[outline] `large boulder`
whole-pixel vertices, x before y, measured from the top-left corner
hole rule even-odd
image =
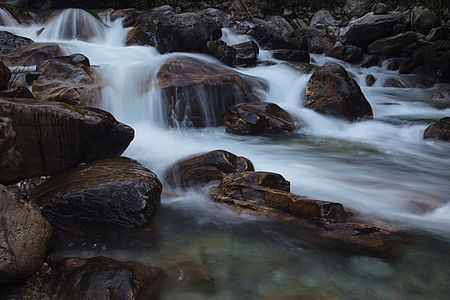
[[[75,54],[70,56],[58,57],[44,61],[37,65],[36,71],[40,73],[39,77],[33,82],[33,93],[36,98],[47,101],[53,101],[64,102],[71,105],[93,106],[97,106],[101,96],[102,81],[96,72],[91,68],[88,58],[80,54]]]
[[[257,24],[246,33],[253,37],[259,44],[262,48],[267,49],[293,49],[306,50],[306,41],[301,37],[296,36],[292,27],[291,27],[282,26],[279,23],[281,22],[270,22],[262,20],[254,19]]]
[[[318,112],[344,118],[350,121],[355,121],[364,118],[371,118],[373,115],[371,106],[364,96],[360,88],[354,79],[350,78],[346,70],[341,66],[335,63],[329,62],[316,70],[306,85],[306,94],[304,106]]]
[[[32,22],[33,20],[32,15],[27,12],[25,12],[17,7],[17,6],[2,2],[0,2],[0,9],[2,9],[6,11],[20,24],[28,24]],[[0,24],[0,25],[4,25],[5,24]]]
[[[141,228],[148,224],[156,212],[159,206],[162,187],[155,174],[135,161],[124,157],[96,161],[59,173],[43,183],[35,187],[28,192],[30,201],[38,205],[41,209],[42,214],[57,228],[68,231],[97,231],[131,229]]]
[[[8,89],[6,90],[0,91],[0,98],[34,98],[33,94],[31,92],[28,88],[25,87],[20,85],[21,86],[16,86]]]
[[[442,82],[450,82],[450,41],[446,40],[440,40],[435,42],[422,44],[417,43],[418,49],[413,50],[409,57],[403,60],[400,65],[399,73],[404,74],[412,73],[426,76],[435,79],[437,79]]]
[[[405,239],[399,232],[393,232],[367,224],[354,222],[341,204],[333,202],[315,200],[289,193],[290,185],[280,174],[265,172],[244,172],[227,175],[222,181],[218,188],[212,190],[210,194],[213,200],[225,204],[235,211],[266,216],[298,224],[298,230],[294,233],[306,241],[320,247],[356,254],[369,255],[379,257],[392,257],[402,253]]]
[[[24,37],[18,36],[15,35],[6,31],[0,31],[0,54],[2,54],[11,53],[27,45],[34,43],[32,40]]]
[[[163,102],[163,106],[169,125],[174,126],[193,126],[198,127],[223,125],[223,113],[231,107],[239,103],[260,102],[256,89],[264,90],[268,87],[264,80],[251,76],[245,75],[234,70],[213,64],[199,59],[181,56],[173,56],[166,60],[162,65],[157,73],[155,86],[162,90]]]
[[[397,57],[402,56],[404,49],[410,45],[417,41],[417,33],[410,31],[405,33],[401,33],[395,36],[386,38],[380,39],[374,42],[368,46],[369,53],[376,55],[393,56]]]
[[[38,210],[8,191],[4,186],[0,185],[0,285],[21,279],[31,275],[40,269],[46,256],[47,247],[53,232],[53,228],[45,219]]]
[[[0,99],[0,116],[5,122],[1,129],[8,132],[6,140],[0,140],[0,166],[0,183],[7,184],[13,183],[22,179],[59,172],[82,163],[106,158],[119,156],[127,147],[134,136],[134,131],[129,127],[116,121],[112,115],[100,109],[73,107],[64,103],[46,102],[33,99]],[[1,136],[6,136],[2,131]]]
[[[240,104],[228,110],[224,115],[226,130],[229,133],[241,135],[275,135],[293,131],[298,129],[298,125],[287,112],[274,103],[265,103],[247,104]]]
[[[0,55],[0,59],[9,67],[14,66],[32,66],[36,65],[45,60],[55,57],[60,56],[64,54],[59,45],[51,43],[32,43],[23,46],[16,50],[6,53]]]
[[[100,299],[104,300],[123,299],[158,299],[159,295],[160,285],[163,279],[163,271],[159,268],[147,266],[133,262],[122,262],[108,258],[99,256],[90,258],[77,258],[73,257],[67,258],[59,262],[51,262],[52,272],[49,282],[46,283],[49,295],[53,295],[57,299],[72,299],[76,300],[89,299]]]
[[[9,69],[1,60],[0,62],[0,90],[3,90],[8,89],[9,85],[9,82],[11,78],[11,74]]]
[[[393,12],[385,15],[374,15],[373,13],[369,13],[354,21],[350,22],[348,26],[340,29],[340,38],[343,43],[359,46],[366,46],[375,41],[382,38],[391,36],[393,34],[395,25],[406,23],[405,18],[407,17],[405,14],[397,12]]]
[[[239,157],[229,152],[222,150],[216,150],[210,152],[186,158],[178,161],[168,167],[164,174],[164,180],[170,187],[183,187],[183,188],[207,184],[215,181],[219,181],[229,174],[237,172],[252,171],[254,170],[253,164],[246,157]]]
[[[207,46],[207,50],[205,50],[206,53],[211,55],[213,56],[223,63],[229,66],[233,66],[234,61],[235,63],[236,54],[236,50],[234,47],[227,45],[224,41],[218,40],[214,40],[216,41],[208,41]]]
[[[326,30],[321,30],[317,28],[311,27],[304,27],[295,30],[290,37],[295,40],[302,41],[306,44],[304,50],[307,50],[312,53],[317,53],[321,54],[327,52],[332,49],[336,42],[324,31]]]
[[[424,139],[436,139],[445,141],[450,142],[450,117],[446,117],[441,119],[435,123],[426,128],[424,132]]]
[[[144,12],[138,19],[137,24],[128,34],[126,43],[129,45],[149,45],[157,48],[162,53],[182,51],[199,52],[205,48],[208,41],[213,40],[218,40],[221,36],[221,28],[202,15],[194,12],[189,12],[178,14],[171,8],[165,9],[154,9],[148,12]]]
[[[450,22],[448,22],[442,26],[435,28],[432,29],[429,33],[426,38],[426,41],[431,42],[433,42],[439,40],[450,40]]]

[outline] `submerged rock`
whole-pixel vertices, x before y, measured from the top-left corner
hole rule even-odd
[[[264,80],[237,72],[237,71],[194,58],[179,56],[168,58],[157,73],[155,86],[162,89],[163,103],[163,108],[170,126],[192,126],[199,127],[223,125],[223,113],[231,107],[239,103],[260,102],[256,89],[264,90],[268,87]]]
[[[147,225],[155,214],[159,206],[162,187],[155,174],[135,161],[127,158],[123,157],[97,161],[59,173],[43,183],[30,190],[28,194],[31,202],[37,204],[41,209],[42,213],[55,227],[67,231],[83,231],[87,232],[129,229],[136,229]]]
[[[289,183],[280,174],[264,172],[244,172],[231,174],[225,177],[218,188],[212,190],[210,194],[213,200],[229,206],[238,212],[248,213],[267,216],[295,223],[298,227],[298,236],[315,245],[321,247],[356,254],[369,255],[379,257],[392,257],[402,253],[405,239],[399,232],[391,232],[368,224],[352,222],[341,204],[337,203],[310,199],[289,193]]]
[[[275,135],[293,131],[299,128],[299,124],[293,120],[291,116],[284,110],[274,103],[265,103],[250,104],[241,104],[236,106],[225,112],[224,119],[227,133],[242,135]]]
[[[47,247],[53,232],[53,228],[45,219],[38,210],[8,191],[4,186],[0,185],[0,285],[2,285],[28,277],[40,269],[46,256]]]
[[[424,133],[424,139],[436,139],[445,141],[450,142],[450,117],[446,117],[441,119],[437,122],[427,127]]]
[[[100,109],[73,107],[64,103],[46,102],[33,99],[0,99],[0,116],[9,126],[3,126],[1,136],[10,136],[4,140],[0,140],[0,183],[9,184],[27,178],[55,173],[77,165],[84,162],[118,156],[124,151],[134,137],[133,129],[115,120],[112,115]],[[4,130],[10,133],[5,134]]]
[[[12,51],[5,54],[0,55],[0,59],[8,66],[32,66],[36,65],[45,60],[55,57],[63,55],[62,51],[58,44],[48,43],[33,43],[22,47],[16,51]]]
[[[123,299],[158,299],[160,286],[163,279],[163,272],[160,268],[146,266],[135,262],[122,262],[104,257],[99,256],[90,258],[77,258],[73,257],[67,258],[59,262],[51,262],[52,276],[47,284],[48,294],[53,295],[58,299],[100,299],[104,300]]]
[[[38,77],[33,83],[33,93],[36,98],[48,101],[53,101],[64,102],[71,105],[93,106],[97,106],[100,100],[102,84],[101,80],[97,73],[91,68],[88,58],[80,54],[75,54],[70,56],[58,57],[44,61],[37,65],[36,71],[40,73]]]
[[[373,115],[371,106],[364,96],[360,88],[354,79],[350,78],[346,70],[341,66],[335,63],[329,62],[316,70],[306,85],[306,96],[304,106],[320,113],[334,115],[332,116],[342,117],[350,121],[356,121],[363,118],[372,118]]]
[[[184,187],[182,188],[207,184],[214,181],[219,181],[227,175],[233,173],[247,171],[254,171],[253,163],[245,157],[239,157],[229,152],[222,150],[216,150],[210,152],[186,158],[176,162],[172,165],[168,167],[164,174],[164,179],[167,184],[172,187]]]

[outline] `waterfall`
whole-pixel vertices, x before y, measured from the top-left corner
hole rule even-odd
[[[52,40],[75,40],[92,41],[96,38],[100,38],[104,37],[106,28],[107,28],[104,24],[92,15],[85,11],[80,9],[71,9],[73,8],[64,10],[64,11],[50,20],[46,25],[44,30],[42,33],[42,38]]]
[[[17,20],[6,10],[2,9],[0,9],[0,26],[19,26],[19,24]]]

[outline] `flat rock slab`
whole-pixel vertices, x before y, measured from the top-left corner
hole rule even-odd
[[[11,184],[24,179],[59,172],[84,162],[119,156],[127,147],[135,135],[132,128],[116,121],[112,115],[100,109],[75,107],[64,103],[39,101],[34,99],[0,99],[0,116],[3,124],[0,129],[7,138],[0,140],[0,183]]]
[[[121,157],[97,161],[59,173],[48,180],[29,191],[29,197],[31,202],[36,204],[40,207],[43,214],[51,223],[62,230],[87,232],[100,231],[108,231],[130,229],[137,229],[146,226],[155,214],[159,206],[162,187],[156,175],[132,159]]]

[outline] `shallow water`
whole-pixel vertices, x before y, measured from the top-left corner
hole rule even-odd
[[[192,190],[178,197],[163,196],[162,205],[150,232],[84,239],[59,245],[54,257],[107,255],[114,258],[132,260],[164,267],[178,261],[193,261],[201,267],[216,280],[182,285],[184,278],[194,277],[180,268],[180,282],[163,290],[163,299],[281,299],[300,294],[309,299],[446,299],[449,291],[450,265],[448,255],[450,248],[450,143],[422,139],[424,129],[434,120],[450,115],[449,85],[442,85],[424,89],[414,87],[416,82],[425,80],[412,76],[402,76],[383,67],[364,69],[339,61],[357,80],[374,111],[374,120],[352,123],[323,116],[302,107],[302,93],[309,76],[282,64],[238,70],[243,73],[264,78],[269,82],[270,89],[264,96],[267,101],[275,102],[304,121],[306,125],[291,136],[280,138],[244,137],[225,134],[224,127],[198,129],[186,128],[169,128],[162,113],[160,92],[147,84],[163,62],[172,55],[188,55],[221,64],[213,58],[195,54],[176,54],[160,55],[155,48],[138,46],[124,47],[124,40],[127,30],[121,29],[120,20],[101,27],[103,31],[88,41],[64,40],[54,36],[36,35],[37,28],[48,27],[43,31],[54,32],[58,23],[53,20],[46,24],[37,24],[26,28],[14,26],[0,28],[39,41],[58,41],[67,53],[82,53],[88,57],[107,85],[102,92],[101,107],[111,112],[119,120],[133,127],[137,136],[124,154],[138,160],[161,177],[166,167],[179,159],[192,154],[221,149],[249,158],[258,170],[277,172],[290,181],[292,192],[317,199],[341,202],[347,208],[359,211],[369,218],[379,219],[417,234],[410,247],[403,257],[393,260],[347,255],[319,250],[306,243],[297,234],[294,226],[255,216],[237,215],[226,208],[209,200],[204,190]],[[388,77],[399,78],[408,83],[408,88],[384,88],[383,83]],[[245,41],[249,38],[235,36],[227,29],[223,40],[231,42]],[[338,61],[321,55],[311,55],[314,63],[321,65],[327,61]],[[366,74],[371,74],[378,79],[372,88],[365,84]],[[272,59],[263,50],[259,60]],[[444,97],[436,100],[430,99],[438,91]]]

